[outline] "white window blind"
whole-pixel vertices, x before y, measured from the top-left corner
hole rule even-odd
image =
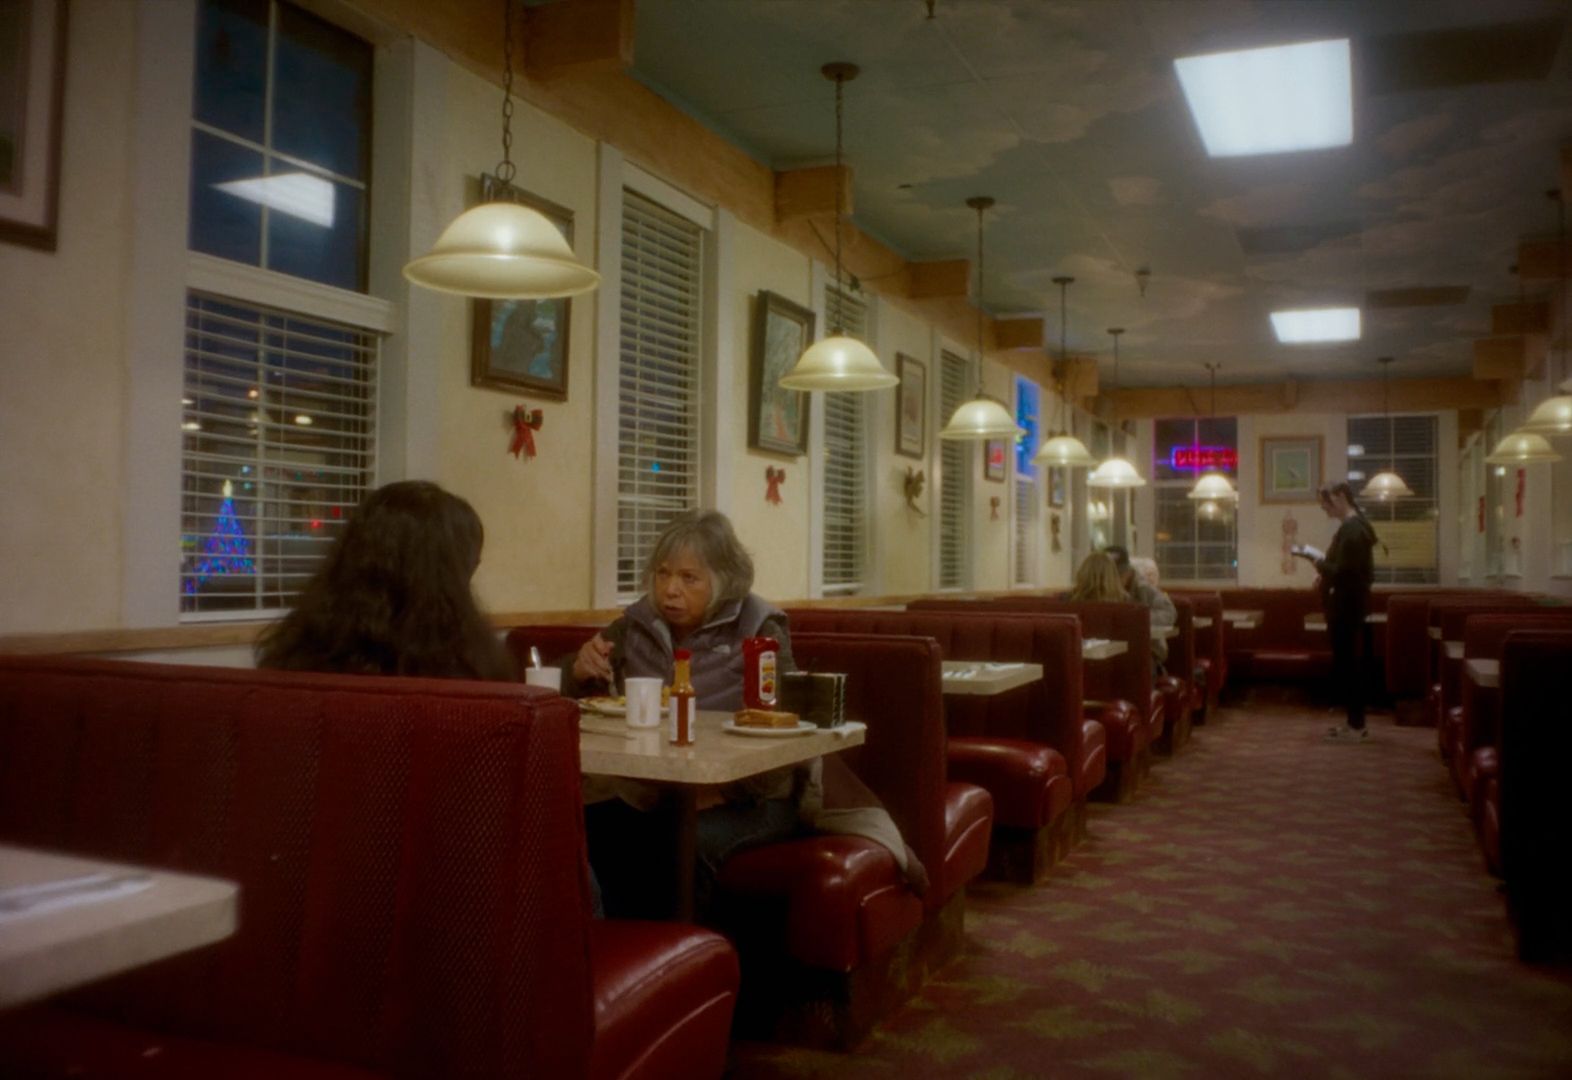
[[[968,529],[967,515],[970,504],[971,484],[969,442],[954,440],[940,440],[941,468],[939,562],[939,588],[965,588],[969,586]],[[947,351],[942,351],[940,366],[940,419],[943,424],[963,404],[973,396],[973,382],[970,361]]]
[[[825,414],[822,582],[825,595],[852,595],[862,590],[865,570],[867,503],[866,479],[865,394],[860,392],[832,392],[824,394]],[[867,342],[867,306],[863,299],[829,286],[825,291],[828,331],[838,328],[846,335]]]
[[[1013,582],[1017,585],[1035,585],[1036,545],[1038,514],[1038,503],[1036,483],[1033,477],[1017,475],[1014,480],[1015,490],[1014,525],[1015,540],[1013,566]]]
[[[1349,416],[1347,423],[1348,455],[1347,477],[1356,494],[1375,473],[1392,468],[1408,485],[1415,495],[1386,502],[1362,501],[1361,506],[1381,541],[1374,550],[1376,583],[1425,584],[1438,582],[1439,505],[1438,500],[1438,419],[1433,415],[1379,416]]]
[[[1231,417],[1198,419],[1160,419],[1155,421],[1152,469],[1155,513],[1154,552],[1163,581],[1225,582],[1237,579],[1237,527],[1234,507],[1226,503],[1192,500],[1187,497],[1202,468],[1177,462],[1176,451],[1187,449],[1205,454],[1208,462],[1237,454],[1237,419]],[[1227,465],[1223,471],[1237,487],[1235,465]]]
[[[620,602],[640,595],[642,567],[661,530],[677,515],[696,506],[699,476],[699,420],[702,307],[703,231],[691,221],[630,190],[624,190],[622,223],[617,522],[617,591]]]
[[[354,326],[303,317],[282,310],[193,291],[188,293],[183,393],[181,608],[183,615],[268,612],[283,608],[300,589],[371,484],[374,476],[377,336]]]

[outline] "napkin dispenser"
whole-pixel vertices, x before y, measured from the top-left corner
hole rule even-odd
[[[833,728],[845,724],[845,673],[788,672],[780,677],[780,707],[799,716],[821,728]]]

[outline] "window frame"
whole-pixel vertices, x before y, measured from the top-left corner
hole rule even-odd
[[[875,449],[880,443],[877,436],[880,396],[862,391],[822,392],[810,415],[810,484],[809,503],[810,571],[809,594],[816,597],[870,595],[878,592],[878,575],[875,563],[877,519],[873,478]],[[860,413],[857,422],[859,459],[856,465],[856,483],[860,490],[860,505],[857,509],[861,524],[858,581],[831,584],[826,571],[826,541],[831,501],[828,491],[829,410],[833,399],[855,396]],[[813,264],[813,298],[820,340],[829,336],[833,327],[830,317],[831,293],[837,287],[830,269],[815,260]],[[860,339],[878,355],[878,297],[870,292],[852,291],[848,295],[863,308],[863,327]]]
[[[1237,504],[1231,514],[1230,523],[1231,573],[1226,576],[1206,577],[1194,576],[1184,577],[1171,574],[1164,556],[1165,549],[1175,546],[1188,547],[1193,551],[1188,564],[1197,570],[1201,565],[1199,548],[1217,546],[1200,540],[1201,503],[1190,500],[1192,526],[1191,539],[1184,541],[1162,541],[1160,534],[1163,503],[1176,501],[1170,493],[1166,500],[1163,495],[1176,491],[1187,492],[1195,483],[1195,475],[1167,478],[1157,475],[1156,454],[1161,444],[1158,433],[1160,424],[1176,421],[1190,423],[1192,440],[1200,441],[1199,428],[1202,423],[1230,420],[1234,423],[1233,450],[1238,453],[1241,425],[1239,416],[1205,417],[1172,417],[1164,416],[1151,419],[1151,437],[1147,465],[1150,470],[1152,555],[1158,563],[1163,581],[1176,584],[1211,587],[1238,583],[1240,554],[1239,535],[1239,516]],[[1241,462],[1231,479],[1237,490],[1240,486]]]
[[[953,410],[946,411],[943,387],[947,357],[963,364],[963,391],[959,400],[963,403],[974,395],[970,388],[977,386],[977,362],[966,350],[943,338],[936,331],[932,336],[933,375],[930,380],[935,431],[928,470],[935,486],[932,534],[931,580],[935,591],[969,591],[976,580],[974,531],[972,523],[975,495],[976,444],[967,440],[943,440],[936,435],[948,421]],[[946,585],[943,572],[943,547],[945,536],[944,498],[952,481],[956,483],[960,495],[958,512],[959,582]],[[946,467],[945,452],[952,449],[950,468]]]

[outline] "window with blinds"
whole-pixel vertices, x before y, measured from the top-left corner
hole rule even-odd
[[[188,294],[183,394],[181,610],[184,615],[275,611],[289,605],[374,480],[377,336],[360,328],[297,316],[286,311],[192,291]]]
[[[941,478],[939,517],[939,588],[969,588],[969,531],[968,514],[971,498],[970,443],[957,440],[940,440]],[[970,361],[947,351],[942,351],[940,361],[940,418],[943,423],[963,404],[973,396],[973,379]]]
[[[1040,531],[1038,510],[1040,502],[1037,484],[1037,468],[1032,459],[1039,441],[1038,435],[1040,396],[1038,384],[1018,376],[1015,380],[1016,421],[1025,433],[1019,437],[1015,448],[1014,505],[1013,525],[1014,537],[1012,580],[1015,585],[1035,585]]]
[[[1191,500],[1187,496],[1200,473],[1215,468],[1237,485],[1237,422],[1234,417],[1194,419],[1160,419],[1154,422],[1154,443],[1152,469],[1155,513],[1154,553],[1162,580],[1216,582],[1237,580],[1237,537],[1235,507],[1229,503]]]
[[[821,576],[824,595],[852,595],[862,590],[865,571],[867,505],[865,415],[865,394],[860,392],[831,392],[823,394],[825,414],[822,559]],[[828,329],[867,342],[867,306],[864,300],[829,285],[825,292]]]
[[[702,303],[703,229],[632,190],[623,190],[618,441],[617,542],[616,586],[619,602],[640,596],[642,569],[658,535],[675,516],[697,505],[699,476],[699,421]]]
[[[1377,473],[1391,468],[1406,482],[1415,495],[1385,502],[1365,501],[1360,505],[1381,540],[1374,551],[1376,583],[1425,584],[1438,582],[1439,503],[1438,498],[1438,421],[1435,415],[1383,416],[1350,416],[1347,421],[1348,459],[1347,478],[1356,493]]]

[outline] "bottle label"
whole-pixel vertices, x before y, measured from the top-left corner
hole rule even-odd
[[[777,703],[777,653],[772,650],[764,650],[758,656],[758,695],[760,707],[773,708]]]

